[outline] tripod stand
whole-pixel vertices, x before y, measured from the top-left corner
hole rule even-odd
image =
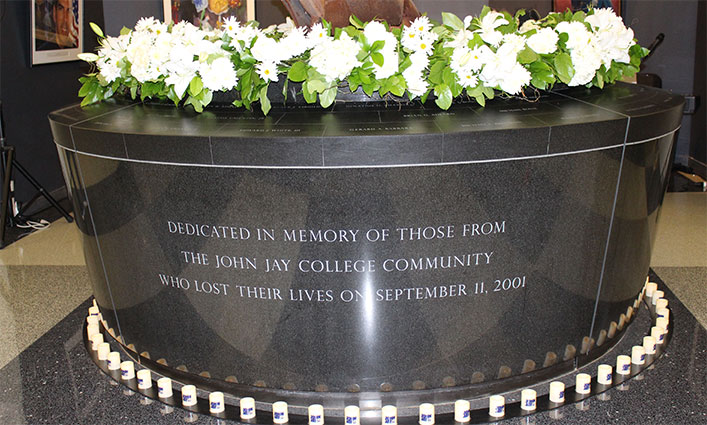
[[[50,205],[58,210],[68,222],[72,222],[73,218],[69,214],[19,162],[15,157],[15,147],[6,145],[5,141],[4,124],[2,110],[2,103],[0,100],[0,154],[3,177],[2,196],[2,200],[0,216],[0,248],[5,248],[5,243],[4,239],[5,235],[6,225],[15,226],[26,208],[42,195],[50,204]],[[13,169],[17,169],[35,188],[37,192],[34,196],[31,201],[19,210],[15,208],[12,173]]]

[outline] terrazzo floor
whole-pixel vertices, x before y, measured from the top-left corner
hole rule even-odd
[[[83,347],[80,328],[75,325],[81,322],[91,293],[78,232],[75,225],[60,219],[46,229],[28,236],[0,251],[0,395],[0,424],[69,423],[103,424],[124,423],[177,423],[181,422],[216,423],[221,420],[187,414],[179,409],[169,412],[157,402],[150,406],[136,395],[126,396],[122,387],[117,387],[92,364]],[[707,193],[667,193],[661,213],[651,267],[677,299],[682,321],[679,335],[654,370],[646,371],[646,379],[631,384],[641,391],[615,392],[609,402],[590,401],[586,413],[570,406],[558,417],[546,413],[504,422],[518,423],[707,423],[707,345],[705,328],[707,324]],[[653,398],[646,409],[641,407],[645,397]],[[61,341],[63,349],[53,345]]]

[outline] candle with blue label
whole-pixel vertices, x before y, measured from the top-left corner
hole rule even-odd
[[[224,394],[221,392],[213,392],[209,394],[209,407],[210,413],[216,414],[225,412]]]
[[[382,414],[381,421],[382,425],[397,425],[397,408],[392,405],[387,405],[382,407]]]
[[[630,371],[631,359],[628,355],[618,355],[617,358],[616,372],[620,375],[630,375]]]
[[[186,385],[182,387],[182,402],[183,406],[188,407],[195,406],[197,403],[196,387],[193,385]]]
[[[575,391],[576,393],[585,395],[591,393],[591,375],[584,373],[580,373],[576,375],[576,380]]]
[[[246,397],[241,399],[239,404],[240,410],[240,417],[247,420],[256,418],[256,411],[255,400],[251,397]]]
[[[455,403],[455,421],[461,423],[466,423],[470,421],[470,402],[467,400],[457,400]]]
[[[282,401],[274,402],[272,406],[273,410],[273,422],[276,424],[284,424],[289,421],[288,412],[288,406],[286,402]]]
[[[419,406],[419,425],[435,425],[435,406],[430,403],[424,403]]]
[[[158,379],[157,383],[158,387],[158,396],[165,399],[173,397],[172,383],[170,378],[164,377],[159,379]]]
[[[324,425],[324,413],[323,406],[319,404],[309,405],[308,411],[309,425]]]
[[[644,365],[645,363],[646,352],[643,346],[633,346],[632,349],[631,362],[635,365]]]
[[[137,372],[137,384],[138,388],[143,390],[151,388],[152,386],[151,371],[148,369],[142,369]]]
[[[111,352],[108,356],[108,369],[111,370],[119,370],[121,361],[119,352]]]
[[[489,398],[489,415],[493,417],[503,417],[505,414],[505,398],[500,395],[494,395]]]
[[[550,388],[549,397],[550,401],[556,403],[564,403],[565,399],[565,384],[559,381],[554,381],[550,383]]]
[[[607,364],[602,364],[598,366],[597,378],[597,382],[602,385],[611,385],[613,378],[613,371],[611,366]]]
[[[524,389],[521,393],[521,409],[525,411],[535,411],[537,408],[537,394],[535,390],[529,389]]]
[[[121,379],[124,380],[130,380],[135,378],[134,362],[133,364],[133,362],[128,360],[129,361],[124,361],[120,364],[121,374]]]
[[[346,425],[360,425],[360,408],[354,405],[350,405],[345,407],[344,411],[344,415],[345,419],[344,421]]]

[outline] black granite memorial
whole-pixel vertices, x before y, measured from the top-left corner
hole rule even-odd
[[[108,328],[135,358],[177,379],[270,401],[285,398],[302,407],[315,402],[337,407],[351,400],[443,401],[536,383],[577,367],[575,355],[598,355],[616,342],[623,326],[620,317],[634,302],[647,276],[656,220],[668,179],[674,137],[682,115],[682,97],[642,86],[620,84],[600,90],[579,88],[542,93],[536,101],[498,98],[484,107],[461,101],[447,111],[415,104],[340,102],[329,111],[307,105],[275,106],[269,114],[217,107],[200,114],[166,105],[108,101],[84,108],[73,106],[51,113],[50,120],[80,228],[95,295]]]

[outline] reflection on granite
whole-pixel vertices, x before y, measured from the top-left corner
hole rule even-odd
[[[46,334],[0,370],[0,423],[14,424],[27,423],[31,424],[48,423],[103,424],[133,423],[146,424],[172,424],[186,422],[201,424],[233,423],[232,422],[190,413],[181,409],[169,409],[160,402],[146,400],[138,394],[130,394],[125,387],[116,384],[93,364],[85,350],[82,337],[82,326],[90,301],[87,300]],[[673,335],[666,352],[656,363],[654,368],[645,371],[641,380],[634,379],[629,382],[627,391],[612,389],[607,394],[610,399],[593,397],[581,405],[569,405],[552,412],[543,412],[526,417],[499,421],[510,424],[580,424],[619,423],[623,424],[656,423],[674,424],[703,423],[707,420],[707,332],[673,294],[658,280],[660,289],[664,290],[672,311]],[[615,348],[623,353],[632,342],[628,336]],[[405,418],[400,424],[413,424],[415,420]],[[635,330],[647,324],[637,321]],[[612,364],[615,356],[610,356],[605,361]],[[507,394],[507,400],[513,399],[515,394]],[[477,408],[485,400],[477,400]]]

